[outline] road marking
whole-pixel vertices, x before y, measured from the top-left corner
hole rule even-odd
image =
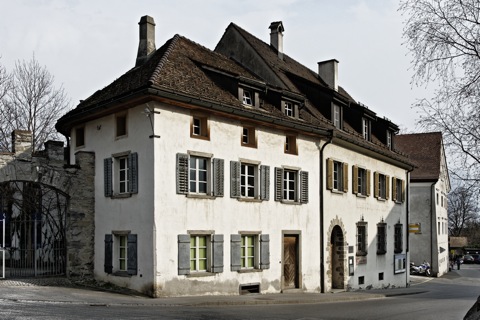
[[[419,279],[424,279],[423,281],[419,282],[411,283],[410,286],[413,286],[421,284],[434,280],[435,278],[432,277],[432,278],[415,277],[414,277],[412,275],[411,278],[417,279],[421,280]]]

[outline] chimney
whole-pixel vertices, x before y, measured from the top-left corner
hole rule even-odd
[[[143,16],[138,24],[139,24],[139,31],[140,37],[137,57],[135,66],[139,66],[146,62],[151,54],[156,51],[155,42],[155,23],[153,18],[149,16]]]
[[[271,31],[270,36],[270,45],[274,47],[276,50],[280,59],[283,59],[283,33],[284,29],[283,25],[281,21],[276,21],[278,22],[272,22],[269,28],[270,28]]]
[[[322,80],[326,82],[328,86],[336,91],[338,91],[338,63],[339,63],[336,59],[333,59],[329,60],[318,62],[318,74]]]
[[[32,132],[24,130],[14,130],[12,133],[12,151],[18,159],[19,158],[26,159],[30,159],[33,151],[32,144]]]

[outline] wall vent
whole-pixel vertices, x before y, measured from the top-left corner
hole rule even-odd
[[[259,283],[256,283],[252,284],[246,284],[240,285],[240,295],[242,295],[260,293],[260,285]]]

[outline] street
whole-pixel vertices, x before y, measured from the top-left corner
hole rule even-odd
[[[389,297],[335,302],[283,304],[241,305],[239,297],[231,297],[232,304],[224,305],[189,306],[172,303],[160,305],[155,303],[159,299],[136,298],[122,295],[110,304],[98,298],[98,303],[86,302],[85,297],[91,297],[95,302],[96,296],[103,297],[102,293],[94,291],[84,291],[77,302],[59,298],[58,301],[43,299],[34,295],[13,294],[14,288],[0,287],[0,319],[195,319],[337,319],[423,319],[462,319],[480,294],[480,265],[462,265],[461,270],[455,270],[440,278],[412,277],[412,288],[416,289],[414,294],[396,295]],[[51,288],[41,286],[39,293],[48,295]],[[169,301],[184,301],[185,298],[177,298]],[[335,294],[340,298],[348,293]],[[395,292],[393,288],[382,292]]]

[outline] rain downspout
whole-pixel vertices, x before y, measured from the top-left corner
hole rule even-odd
[[[436,224],[434,221],[434,216],[433,218],[434,212],[434,207],[436,203],[435,192],[435,185],[437,181],[435,181],[431,186],[431,197],[430,218],[431,227],[430,238],[430,259],[429,263],[431,264],[432,270],[433,272],[433,231],[435,230],[435,235],[439,231],[434,229],[436,229]]]
[[[332,143],[333,137],[333,129],[330,132],[329,140],[321,147],[320,152],[320,169],[319,176],[320,186],[319,190],[320,198],[320,222],[319,220],[320,226],[319,225],[320,234],[320,282],[321,280],[320,287],[320,292],[325,294],[324,267],[324,227],[324,194],[323,179],[324,175],[323,174],[323,153],[325,148],[328,144]]]

